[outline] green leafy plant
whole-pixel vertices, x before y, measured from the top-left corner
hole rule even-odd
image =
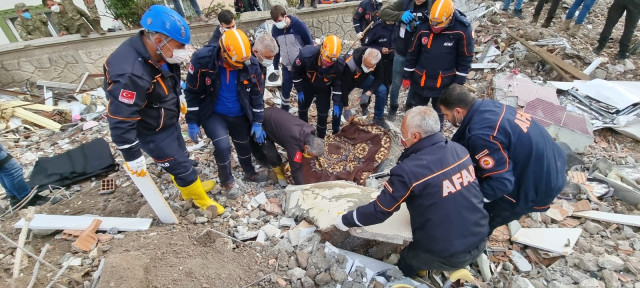
[[[147,9],[152,5],[156,4],[160,4],[158,0],[103,0],[106,6],[111,17],[115,19],[120,19],[123,24],[130,28],[136,28],[140,27],[139,22],[142,16]]]

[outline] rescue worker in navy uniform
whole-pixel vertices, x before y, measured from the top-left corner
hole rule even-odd
[[[276,175],[281,186],[286,186],[287,184],[281,158],[275,146],[275,142],[286,150],[293,183],[297,185],[305,184],[302,172],[302,159],[323,156],[325,151],[324,141],[316,136],[315,127],[299,119],[293,115],[279,108],[273,107],[265,108],[263,127],[267,135],[265,143],[258,149],[253,150],[254,154],[258,160],[270,166]]]
[[[467,148],[474,163],[481,190],[485,199],[485,208],[489,214],[489,223],[491,230],[515,220],[531,212],[542,212],[548,210],[549,206],[564,187],[566,178],[566,155],[559,145],[555,143],[547,131],[529,115],[514,108],[492,100],[477,100],[461,85],[453,84],[443,94],[440,99],[440,105],[446,119],[458,128],[451,140]]]
[[[415,107],[407,112],[402,122],[401,129],[402,143],[405,149],[398,159],[397,165],[390,170],[390,177],[384,184],[382,190],[375,200],[337,217],[335,226],[345,232],[350,227],[358,227],[378,224],[383,222],[400,209],[401,204],[405,202],[409,212],[413,239],[400,253],[400,258],[397,265],[406,277],[413,277],[425,270],[437,270],[450,271],[465,267],[477,259],[484,249],[486,236],[489,230],[487,213],[483,208],[483,197],[474,172],[474,167],[466,149],[455,142],[447,141],[439,131],[440,125],[436,112],[428,107]]]
[[[326,134],[328,114],[330,108],[331,100],[333,100],[333,115],[339,117],[343,106],[342,99],[341,77],[343,72],[343,64],[338,61],[341,50],[341,41],[336,35],[329,35],[320,47],[312,45],[307,45],[301,50],[292,67],[292,74],[293,82],[298,93],[299,110],[298,115],[301,120],[308,122],[308,110],[316,97],[317,121],[316,125],[317,137],[324,139]]]
[[[363,47],[359,47],[350,54],[343,55],[339,61],[344,65],[342,77],[342,98],[341,102],[348,106],[348,97],[352,90],[356,88],[364,89],[358,100],[364,116],[368,115],[368,106],[373,95],[375,98],[375,102],[373,124],[377,125],[386,130],[390,130],[384,119],[384,108],[386,104],[386,100],[387,88],[382,84],[384,76],[383,70],[376,68],[382,57],[380,52],[374,48]],[[338,133],[340,128],[340,114],[336,116],[334,112],[332,123],[333,133]]]
[[[131,37],[116,49],[106,60],[104,64],[105,81],[104,86],[108,99],[107,114],[112,140],[124,157],[126,169],[134,176],[142,177],[146,175],[146,162],[141,150],[145,151],[160,166],[170,174],[185,200],[192,200],[200,209],[216,208],[218,215],[224,213],[224,208],[207,196],[206,192],[212,189],[214,185],[213,181],[201,182],[192,163],[189,159],[178,121],[180,110],[180,63],[185,62],[189,52],[183,48],[190,42],[190,30],[186,20],[170,8],[160,5],[153,5],[143,15],[140,23],[144,30]]]
[[[374,48],[380,51],[382,55],[382,59],[376,66],[378,70],[382,70],[383,76],[383,84],[387,89],[387,95],[392,82],[394,52],[391,40],[395,23],[390,21],[378,20],[373,25],[363,39],[363,46]],[[388,119],[393,122],[395,119]]]
[[[362,0],[355,12],[353,17],[353,21],[354,29],[357,34],[358,39],[361,39],[361,44],[363,44],[363,40],[364,36],[363,32],[370,23],[377,20],[377,13],[382,7],[382,0]]]
[[[402,86],[407,88],[411,85],[410,93],[407,98],[407,108],[422,105],[428,105],[431,99],[433,108],[437,111],[442,124],[444,119],[438,104],[438,98],[445,88],[454,83],[464,84],[471,67],[474,50],[474,41],[472,37],[472,28],[465,15],[455,9],[452,0],[436,0],[432,7],[430,15],[430,22],[422,24],[416,33],[406,59]]]
[[[412,39],[419,23],[426,23],[429,19],[429,10],[431,6],[432,0],[397,0],[382,8],[379,15],[380,19],[395,23],[391,41],[393,43],[394,53],[392,76],[392,84],[389,90],[389,108],[388,119],[394,122],[398,108],[398,97],[402,82],[402,77],[408,50],[409,50]]]
[[[266,135],[262,128],[264,108],[263,96],[264,90],[260,65],[257,59],[251,55],[251,48],[246,34],[238,28],[224,31],[217,45],[207,45],[194,53],[187,73],[185,94],[187,103],[186,119],[189,137],[197,142],[200,135],[200,126],[202,126],[208,138],[212,140],[214,147],[214,155],[218,169],[219,179],[228,197],[235,200],[242,193],[232,174],[231,167],[231,146],[229,136],[233,141],[239,162],[245,174],[244,180],[254,182],[265,182],[267,177],[256,172],[252,164],[249,137],[253,136],[256,142],[263,143]]]

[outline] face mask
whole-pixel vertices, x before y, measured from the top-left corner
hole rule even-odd
[[[440,33],[447,28],[447,26],[439,27],[435,27],[431,25],[431,29],[433,33]]]
[[[376,68],[371,68],[371,69],[365,66],[364,64],[365,63],[361,64],[361,67],[364,73],[369,73],[375,69]]]
[[[274,65],[273,64],[273,59],[267,59],[262,55],[261,54],[256,52],[257,56],[258,54],[262,60],[260,62],[262,65],[266,67]]]
[[[225,31],[236,29],[234,25],[234,27],[226,28],[225,28],[221,26],[220,29],[220,30],[223,34]]]
[[[451,123],[456,127],[460,127],[460,121],[458,119],[457,114],[456,116],[455,111],[454,113],[455,123]]]
[[[158,47],[159,46],[156,46],[158,50],[157,54],[161,54],[166,61],[167,63],[174,64],[178,64],[183,63],[187,61],[189,56],[189,52],[185,49],[172,49],[169,45],[169,49],[173,51],[173,56],[171,57],[166,57],[162,51],[161,48],[166,45],[168,44],[168,40],[166,39],[165,38],[163,44]]]
[[[51,11],[55,13],[59,13],[60,11],[60,6],[58,5],[53,5],[50,9]]]
[[[25,19],[31,19],[31,15],[30,12],[23,12],[22,15]]]
[[[325,68],[330,66],[334,64],[334,62],[325,60],[323,58],[322,62],[322,66],[325,67]]]
[[[274,25],[279,29],[284,29],[286,26],[286,22],[284,18],[282,21],[278,22],[277,21]]]

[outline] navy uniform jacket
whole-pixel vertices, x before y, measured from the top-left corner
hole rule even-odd
[[[396,22],[392,36],[392,41],[394,44],[394,48],[395,52],[402,56],[406,56],[412,39],[417,28],[412,31],[407,31],[407,25],[401,21],[402,16],[405,11],[411,10],[415,18],[415,23],[428,23],[429,19],[429,14],[430,8],[433,3],[433,0],[426,0],[421,6],[415,6],[415,0],[399,0],[392,2],[381,9],[379,17],[383,20]]]
[[[184,92],[187,103],[187,110],[186,119],[187,123],[196,123],[200,125],[203,121],[212,115],[218,98],[218,94],[220,87],[221,73],[226,73],[226,69],[221,66],[220,47],[217,45],[206,45],[194,53],[189,67],[186,79],[186,88]],[[246,115],[251,122],[262,122],[264,113],[263,86],[264,81],[258,60],[253,56],[251,56],[249,65],[245,64],[238,72],[237,77],[237,89],[239,101]]]
[[[308,45],[301,50],[292,67],[292,80],[297,91],[303,91],[303,85],[310,85],[310,88],[328,89],[330,87],[332,91],[332,97],[334,105],[342,106],[341,98],[342,94],[342,81],[341,77],[344,68],[343,63],[337,61],[332,65],[326,68],[322,68],[322,62],[320,54],[320,46]]]
[[[274,107],[265,108],[263,128],[269,138],[281,146],[286,150],[293,180],[296,185],[300,185],[305,184],[302,173],[302,156],[306,139],[311,135],[314,135],[316,130],[314,126],[305,122],[297,117],[282,109]]]
[[[564,187],[566,176],[566,155],[563,151],[553,140],[547,131],[529,115],[514,108],[492,100],[476,100],[467,113],[452,140],[461,144],[468,149],[476,166],[476,173],[480,183],[482,192],[487,201],[492,201],[501,197],[505,197],[524,212],[546,211],[548,206]]]
[[[392,23],[391,25],[387,24],[382,20],[378,20],[373,24],[368,33],[364,36],[363,41],[363,46],[365,46],[377,49],[382,52],[382,48],[392,49],[393,47],[391,39],[392,37],[394,25]],[[383,58],[385,55],[383,53]]]
[[[483,198],[474,171],[474,167],[468,153],[461,145],[446,140],[441,133],[436,133],[420,140],[405,150],[401,155],[396,166],[390,170],[390,176],[376,200],[349,212],[342,217],[343,223],[348,227],[375,225],[383,222],[399,209],[402,202],[406,203],[410,216],[414,243],[424,251],[438,257],[446,257],[473,249],[484,241],[489,232],[488,221],[489,217],[483,206]]]
[[[474,40],[472,36],[472,27],[463,14],[455,9],[454,18],[450,26],[440,33],[432,33],[429,23],[421,25],[413,40],[408,53],[405,64],[403,79],[410,79],[413,85],[419,89],[419,93],[426,97],[438,97],[442,94],[443,90],[455,82],[462,85],[466,82],[467,75],[471,69],[471,65],[474,53]]]
[[[355,12],[353,18],[354,29],[356,33],[363,32],[369,24],[377,18],[376,14],[382,7],[382,3],[379,3],[375,0],[362,0]]]
[[[338,62],[344,63],[342,82],[342,93],[343,97],[348,97],[349,93],[355,88],[358,87],[370,76],[374,76],[374,81],[368,91],[375,94],[378,88],[382,83],[384,75],[381,63],[379,62],[374,70],[365,74],[361,67],[364,53],[369,47],[359,47],[350,54],[343,55]],[[347,103],[343,98],[343,102]]]
[[[108,99],[107,112],[112,141],[122,153],[125,161],[132,161],[142,156],[138,136],[152,134],[167,128],[175,128],[180,112],[179,108],[180,82],[180,66],[176,64],[167,64],[169,71],[162,69],[159,64],[152,59],[142,40],[143,32],[141,31],[120,45],[105,61],[103,67],[105,76],[104,87]]]

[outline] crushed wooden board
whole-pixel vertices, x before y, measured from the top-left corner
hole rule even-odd
[[[558,223],[558,227],[563,228],[572,228],[578,226],[580,223],[580,221],[576,219],[571,218],[567,218]]]
[[[536,263],[544,266],[547,267],[551,265],[557,261],[562,257],[558,256],[550,258],[546,258],[542,257],[537,249],[533,248],[529,248],[525,250],[525,251],[531,260]]]
[[[568,171],[569,180],[574,183],[578,184],[582,184],[586,183],[587,179],[586,173],[581,171]]]

